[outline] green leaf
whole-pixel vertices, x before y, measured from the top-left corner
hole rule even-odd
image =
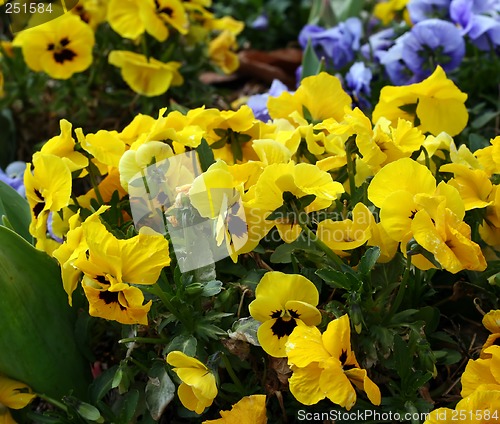
[[[342,22],[350,17],[359,16],[360,13],[364,5],[364,1],[354,0],[330,0],[330,6],[338,22]]]
[[[95,379],[90,386],[90,398],[91,402],[96,403],[102,399],[111,390],[113,381],[117,372],[118,366],[114,366],[106,370]]]
[[[361,259],[358,266],[358,272],[365,276],[369,274],[369,273],[375,266],[376,262],[380,256],[380,248],[377,246],[372,246],[367,250]]]
[[[483,112],[479,117],[473,120],[470,124],[472,128],[477,129],[484,127],[488,122],[497,117],[500,113],[500,111],[486,111],[488,112]]]
[[[37,250],[14,232],[4,227],[0,227],[0,326],[2,333],[0,340],[0,372],[14,379],[24,382],[32,387],[35,392],[42,393],[54,398],[60,398],[71,392],[76,396],[83,399],[87,398],[87,389],[90,382],[90,368],[77,346],[74,336],[75,311],[69,307],[66,294],[63,289],[59,268],[54,261],[43,252]]]
[[[203,138],[200,144],[196,149],[197,152],[199,156],[202,171],[205,172],[215,161],[212,149],[208,144],[206,140],[204,139]]]
[[[180,351],[184,353],[189,356],[195,356],[196,352],[197,344],[197,339],[191,335],[182,334],[177,336],[168,344],[163,353],[164,356],[173,351]]]
[[[29,232],[29,227],[31,220],[29,205],[26,199],[24,198],[15,190],[4,182],[0,181],[0,217],[5,215],[13,230],[30,243],[32,243],[33,238]]]
[[[301,80],[307,77],[311,76],[316,75],[321,71],[322,65],[321,60],[317,56],[313,48],[309,38],[307,46],[304,52],[302,63],[302,67]]]
[[[316,275],[317,275],[322,279],[330,286],[336,288],[341,288],[345,289],[349,291],[357,291],[361,286],[362,282],[354,275],[350,273],[345,273],[332,269],[328,269],[324,268],[316,271]]]
[[[401,378],[403,385],[407,379],[413,372],[411,368],[412,364],[412,360],[409,348],[407,344],[399,335],[394,335],[394,355],[396,371]]]
[[[206,297],[210,297],[216,295],[221,292],[223,284],[221,281],[217,280],[213,280],[203,284],[203,291],[201,292],[201,296]]]
[[[165,363],[155,362],[149,373],[149,380],[145,387],[146,404],[149,411],[154,420],[159,420],[165,409],[175,396],[176,387],[168,375]]]
[[[120,412],[119,416],[117,421],[122,424],[128,424],[134,421],[132,419],[136,412],[138,406],[140,395],[138,389],[133,389],[126,393],[119,401],[117,406]],[[147,391],[147,385],[146,388]]]

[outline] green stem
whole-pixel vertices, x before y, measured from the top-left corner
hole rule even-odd
[[[347,146],[346,151],[347,169],[349,184],[350,192],[350,196],[352,197],[356,189],[355,180],[355,165],[351,155],[350,148],[348,147]]]
[[[411,265],[411,257],[412,256],[408,255],[407,260],[405,271],[403,275],[403,278],[400,284],[398,292],[395,299],[391,306],[389,317],[392,317],[396,313],[400,306],[404,297],[409,278]]]
[[[46,395],[42,394],[37,394],[38,397],[46,402],[51,404],[62,410],[66,412],[68,412],[66,405],[59,401],[51,398]]]
[[[246,390],[237,376],[234,371],[231,365],[229,360],[224,353],[221,354],[222,358],[225,368],[227,371],[230,377],[240,393],[241,394],[243,395],[246,391]]]
[[[340,269],[344,264],[344,263],[337,254],[330,249],[325,243],[321,241],[313,231],[299,218],[299,224],[308,237],[318,248],[324,252],[329,259],[331,259]]]
[[[97,168],[96,167],[89,159],[89,165],[88,169],[91,182],[93,188],[97,198],[98,202],[103,206],[104,202],[99,189],[96,177],[96,173],[95,172]]]
[[[144,289],[157,296],[172,314],[179,318],[179,313],[166,294],[157,283],[151,286],[145,287],[144,288]]]
[[[131,338],[127,338],[121,339],[117,342],[121,344],[133,342],[152,344],[165,344],[171,340],[164,338],[158,338],[138,337],[129,337]]]

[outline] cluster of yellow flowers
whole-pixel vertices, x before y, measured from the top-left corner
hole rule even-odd
[[[487,262],[480,246],[471,239],[471,228],[463,221],[466,210],[485,209],[485,219],[478,231],[485,245],[500,245],[500,192],[490,177],[500,172],[500,136],[492,140],[490,146],[472,153],[465,145],[457,148],[452,138],[467,125],[466,97],[438,66],[433,75],[421,83],[403,87],[384,87],[372,121],[352,104],[337,78],[324,73],[304,79],[295,93],[285,92],[268,102],[270,122],[257,121],[248,105],[233,111],[199,108],[184,113],[162,109],[157,118],[139,114],[122,132],[101,130],[91,135],[78,128],[74,139],[70,122],[61,120],[61,134],[48,141],[33,157],[24,178],[32,216],[30,232],[36,239],[36,247],[54,256],[61,265],[63,283],[69,298],[80,283],[89,302],[91,315],[128,324],[147,324],[151,301],[145,304],[142,290],[153,290],[163,268],[170,265],[169,245],[164,236],[145,226],[135,233],[126,200],[138,181],[145,180],[148,167],[208,144],[216,161],[187,184],[180,172],[173,191],[181,204],[189,203],[203,218],[213,221],[214,236],[219,244],[225,243],[233,260],[253,250],[274,227],[284,243],[295,242],[302,232],[331,250],[332,257],[349,262],[351,250],[365,244],[381,247],[380,262],[388,262],[399,248],[421,270],[440,267],[454,273],[464,270],[484,270]],[[346,315],[331,322],[323,335],[316,327],[322,319],[317,307],[319,296],[313,284],[303,276],[268,272],[259,283],[249,313],[262,323],[257,333],[262,348],[273,357],[287,357],[293,373],[289,389],[300,402],[311,405],[326,397],[349,410],[357,400],[353,385],[365,392],[372,403],[380,404],[380,391],[358,364],[350,343],[350,322]],[[179,388],[179,398],[188,409],[201,413],[217,395],[216,379],[202,362],[176,351],[166,357],[183,383]],[[365,183],[369,202],[345,205],[341,218],[316,220],[316,233],[310,227],[312,213],[331,210],[345,191],[352,193]],[[231,232],[231,225],[243,210],[240,229]],[[175,217],[170,213],[163,217],[175,225]],[[139,3],[129,0],[125,12]],[[494,347],[485,350],[495,361]],[[419,246],[406,252],[411,240]],[[156,200],[166,193],[156,188]],[[152,31],[159,28],[148,24],[143,29]],[[446,182],[443,177],[448,173],[454,176]]]
[[[226,73],[232,73],[238,68],[239,62],[235,51],[237,47],[236,36],[243,30],[244,24],[228,16],[217,18],[206,9],[211,5],[211,0],[186,1],[178,0],[81,0],[70,12],[37,26],[28,24],[28,29],[17,34],[13,41],[13,46],[21,48],[27,67],[36,72],[44,72],[54,79],[67,79],[76,73],[84,71],[90,67],[93,61],[93,50],[95,43],[95,31],[100,25],[106,23],[123,38],[131,40],[135,44],[140,44],[140,39],[145,40],[146,34],[166,46],[163,50],[167,50],[168,42],[179,43],[179,39],[171,41],[174,33],[184,37],[182,41],[187,49],[198,43],[206,44],[206,54],[212,63]],[[169,87],[183,85],[183,78],[179,71],[183,64],[177,61],[164,62],[145,51],[141,53],[127,50],[111,50],[108,56],[108,62],[120,69],[124,81],[136,92],[145,96],[157,96],[167,91]],[[35,23],[38,18],[36,13],[31,18]]]

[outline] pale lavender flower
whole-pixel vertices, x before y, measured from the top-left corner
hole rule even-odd
[[[362,109],[366,109],[370,107],[370,103],[367,98],[370,96],[371,92],[370,84],[372,79],[372,71],[362,62],[355,62],[351,67],[345,77],[345,83],[348,92],[354,100],[355,105],[360,107]]]
[[[269,24],[269,20],[266,14],[262,13],[264,14],[259,15],[250,25],[251,28],[257,30],[265,30],[268,28]]]
[[[422,21],[433,18],[437,18],[445,20],[449,20],[449,8],[451,0],[412,0],[407,4],[407,8],[412,22],[415,24]]]
[[[459,29],[450,22],[438,19],[428,19],[413,26],[408,36],[404,41],[402,54],[408,68],[416,74],[426,77],[432,73],[437,65],[441,66],[445,72],[452,71],[460,65],[465,54],[465,43]]]
[[[318,57],[325,57],[326,64],[336,69],[340,69],[352,62],[355,56],[355,52],[359,50],[362,33],[362,25],[360,19],[353,17],[332,28],[326,29],[316,25],[306,25],[299,35],[299,42],[303,49],[305,49],[309,39]]]
[[[389,28],[378,32],[372,35],[368,38],[368,42],[361,47],[361,53],[367,61],[375,61],[376,63],[380,63],[381,57],[393,46],[395,42],[394,40],[396,36],[395,32],[393,28]]]
[[[500,46],[500,0],[452,0],[450,7],[450,16],[453,21],[462,28],[462,34],[468,36],[471,40],[480,50],[488,50]]]
[[[249,97],[247,101],[247,105],[251,108],[256,118],[266,123],[270,118],[269,113],[267,106],[267,102],[270,97],[278,97],[281,93],[285,91],[289,91],[286,85],[276,79],[272,82],[270,90],[266,93],[254,95]]]
[[[24,172],[26,168],[26,162],[17,161],[13,162],[6,167],[5,172],[0,168],[0,180],[10,186],[18,192],[21,196],[25,197],[24,176]]]

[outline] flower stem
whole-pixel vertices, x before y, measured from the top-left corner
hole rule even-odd
[[[391,306],[389,317],[392,317],[396,313],[400,306],[404,297],[409,278],[411,265],[411,256],[408,254],[406,266],[401,283],[400,283],[398,292],[395,299]]]
[[[118,343],[122,344],[126,343],[135,342],[141,343],[156,344],[164,344],[170,341],[169,339],[163,338],[158,338],[138,337],[131,337],[129,338],[124,338],[119,340]]]
[[[239,392],[243,395],[246,391],[246,390],[237,376],[234,371],[227,356],[223,353],[221,355],[225,368]]]
[[[327,257],[331,260],[340,268],[344,265],[344,263],[337,254],[330,249],[326,244],[322,242],[312,230],[308,227],[307,223],[302,218],[303,214],[298,211],[294,205],[292,206],[298,218],[298,223],[309,239],[321,250],[325,253]]]
[[[51,398],[44,394],[37,394],[38,397],[46,402],[51,404],[62,410],[66,412],[68,412],[66,405],[65,405],[61,402],[52,398]]]

